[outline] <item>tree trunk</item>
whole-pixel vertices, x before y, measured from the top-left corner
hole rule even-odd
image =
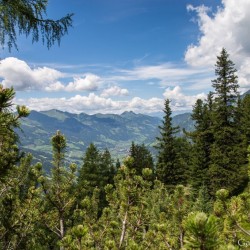
[[[127,212],[126,210],[124,218],[122,222],[122,231],[120,239],[119,249],[120,249],[123,243],[125,235],[126,230],[127,216]]]
[[[61,218],[59,219],[60,227],[60,235],[61,241],[63,239],[64,235],[64,223],[63,218]],[[64,247],[62,246],[60,246],[60,250],[64,250]]]

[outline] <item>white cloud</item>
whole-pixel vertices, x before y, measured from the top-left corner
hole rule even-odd
[[[85,74],[82,76],[73,78],[73,81],[68,83],[66,86],[58,80],[68,76],[61,72],[52,68],[44,67],[31,68],[25,61],[13,57],[9,57],[0,61],[0,78],[2,78],[2,83],[5,87],[9,87],[13,86],[17,91],[38,90],[49,91],[67,91],[71,92],[76,91],[96,91],[99,87],[102,81],[100,77],[96,75],[89,73]]]
[[[245,65],[249,65],[250,59],[249,27],[250,25],[250,0],[222,0],[222,7],[218,8],[215,13],[209,13],[211,10],[203,6],[194,7],[190,5],[186,8],[190,11],[196,11],[198,18],[198,23],[201,34],[196,45],[192,44],[188,48],[185,55],[185,60],[189,65],[196,66],[210,67],[214,65],[216,61],[216,56],[220,54],[222,47],[226,48],[230,55],[230,57],[236,64],[236,66],[239,70],[238,74],[239,76],[239,82],[242,87],[246,86],[250,87],[250,73],[249,75],[250,68],[246,69]]]
[[[206,94],[205,93],[201,93],[196,95],[186,95],[184,94],[179,86],[177,86],[173,88],[174,89],[168,88],[166,89],[163,95],[165,98],[170,100],[171,102],[171,107],[173,111],[183,110],[191,110],[197,99],[204,99],[206,98]]]
[[[123,111],[127,110],[127,111],[131,110],[138,113],[149,113],[160,112],[163,110],[164,106],[164,100],[160,98],[157,98],[143,99],[139,97],[135,97],[130,101],[128,101],[126,105],[126,109]]]
[[[79,113],[84,112],[89,114],[102,113],[121,113],[125,111],[133,111],[139,113],[145,113],[160,112],[163,108],[164,100],[160,98],[143,99],[139,97],[135,97],[128,101],[115,101],[109,98],[105,98],[97,95],[91,92],[88,96],[76,95],[72,97],[68,98],[30,98],[25,100],[21,99],[16,99],[15,102],[17,104],[21,104],[25,103],[31,110],[35,110],[42,111],[40,110],[58,109],[74,113]]]
[[[200,82],[199,89],[207,89],[211,87],[211,81],[207,81],[207,79],[212,77],[213,73],[213,69],[203,68],[196,68],[191,66],[183,65],[177,65],[169,63],[164,63],[164,64],[144,66],[138,67],[128,70],[117,70],[118,74],[107,78],[108,81],[117,81],[115,82],[124,81],[147,81],[154,84],[158,80],[158,84],[162,87],[172,87],[180,85],[183,86],[191,86],[195,84],[197,87]],[[202,80],[206,78],[206,81]]]
[[[45,90],[49,92],[56,91],[60,91],[65,89],[65,86],[60,82],[56,82],[49,85],[50,86],[45,87]]]
[[[125,96],[129,94],[129,91],[128,90],[124,88],[120,88],[119,86],[113,86],[111,87],[103,90],[103,91],[101,95],[102,97],[117,96]]]
[[[63,97],[64,98],[30,98],[25,100],[26,105],[32,110],[35,110],[42,111],[40,110],[59,109],[65,111],[76,113],[84,112],[89,113],[95,113],[98,111],[103,110],[103,111],[116,109],[117,103],[112,101],[111,99],[103,98],[94,94],[95,93],[91,93],[87,96],[75,95],[75,96],[67,98]],[[17,99],[16,98],[15,103],[19,104],[24,103],[24,99]]]
[[[93,74],[87,73],[89,74],[86,74],[82,77],[74,78],[74,81],[69,83],[65,88],[66,91],[96,91],[98,88],[101,82],[101,78],[98,76]]]
[[[55,84],[59,85],[58,79],[64,76],[63,74],[57,70],[45,67],[33,69],[25,62],[13,57],[9,57],[0,61],[0,78],[3,78],[2,83],[5,87],[9,87],[13,86],[17,90],[40,90],[49,87],[53,86]]]
[[[121,70],[121,73],[124,73],[124,80],[143,80],[158,79],[163,81],[169,79],[174,80],[178,80],[185,79],[185,78],[194,74],[200,73],[203,71],[190,68],[182,68],[178,65],[169,64],[165,63],[167,64],[163,64],[152,66],[147,66],[137,67],[131,70]],[[121,80],[123,80],[122,77]]]
[[[163,111],[164,105],[164,98],[170,99],[171,101],[171,107],[172,111],[190,111],[195,102],[197,98],[205,99],[206,95],[202,93],[197,95],[190,95],[190,96],[183,94],[180,87],[177,86],[173,89],[167,88],[164,93],[162,98],[157,98],[155,97],[147,99],[144,99],[140,97],[134,97],[130,100],[122,101],[112,100],[111,98],[107,98],[91,93],[87,96],[77,95],[67,98],[31,98],[24,100],[20,99],[16,99],[15,102],[17,104],[21,104],[25,103],[31,110],[35,110],[42,111],[40,110],[58,109],[74,113],[80,113],[82,112],[90,114],[101,113],[121,113],[125,111],[133,111],[137,113],[145,113],[150,114]]]

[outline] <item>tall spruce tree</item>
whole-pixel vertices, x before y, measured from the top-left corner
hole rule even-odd
[[[210,92],[208,96],[206,103],[200,99],[197,100],[193,108],[193,112],[191,116],[195,123],[195,130],[186,134],[191,138],[193,142],[192,149],[192,153],[191,176],[191,182],[192,186],[197,192],[203,186],[207,187],[209,182],[208,171],[209,166],[210,162],[210,154],[211,146],[213,142],[212,123],[212,93]]]
[[[102,210],[106,205],[106,198],[104,188],[107,184],[112,184],[114,175],[115,175],[116,171],[114,164],[109,151],[106,149],[103,153],[99,151],[95,145],[92,142],[87,149],[84,156],[83,160],[83,164],[79,171],[79,175],[77,183],[78,195],[78,200],[79,204],[87,194],[91,198],[96,187],[100,190],[100,194],[99,201],[100,199],[99,210],[100,214]]]
[[[229,55],[225,49],[223,48],[220,55],[217,57],[217,61],[215,67],[215,75],[218,77],[212,81],[215,90],[214,94],[213,115],[212,119],[213,127],[213,135],[214,141],[211,147],[211,153],[210,157],[211,159],[209,167],[210,191],[211,195],[214,195],[216,191],[221,188],[225,188],[229,190],[232,195],[238,193],[244,187],[247,182],[247,170],[244,165],[246,162],[246,149],[243,144],[240,128],[237,117],[237,107],[238,87],[239,87],[237,79],[236,70],[233,62],[229,59]]]
[[[185,167],[181,163],[181,156],[178,154],[176,144],[176,139],[175,135],[178,131],[178,127],[173,127],[172,122],[172,116],[171,118],[172,112],[170,106],[170,100],[165,100],[164,116],[162,126],[159,126],[160,132],[160,137],[156,138],[158,142],[157,146],[158,152],[156,170],[156,174],[157,178],[167,185],[170,189],[177,185],[185,183],[186,179],[186,171]]]
[[[99,187],[101,179],[100,170],[100,153],[96,146],[92,143],[91,143],[88,148],[87,148],[83,158],[83,164],[79,171],[78,184],[78,190],[80,197],[81,200],[86,195],[92,196],[95,187]]]

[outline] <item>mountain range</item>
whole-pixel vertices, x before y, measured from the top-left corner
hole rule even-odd
[[[67,142],[67,156],[71,161],[80,162],[87,147],[92,142],[101,150],[108,148],[114,158],[119,158],[121,159],[127,155],[132,141],[138,144],[145,144],[153,154],[155,153],[153,147],[156,141],[156,136],[159,135],[159,126],[163,122],[160,118],[132,112],[125,112],[119,115],[115,114],[99,114],[89,115],[84,113],[78,114],[74,114],[53,109],[48,111],[31,111],[30,115],[22,120],[21,130],[18,130],[20,141],[20,148],[26,152],[31,152],[36,160],[43,162],[45,165],[49,165],[52,159],[52,149],[50,141],[52,136],[59,130],[66,136]],[[194,124],[190,116],[190,112],[173,116],[173,126],[180,126],[180,136],[183,128],[189,131],[193,129]]]
[[[121,159],[127,155],[132,141],[138,144],[144,143],[147,148],[151,151],[154,156],[156,153],[154,147],[156,143],[156,138],[159,134],[159,127],[162,123],[162,118],[142,114],[137,114],[131,111],[127,111],[121,114],[97,114],[89,115],[85,113],[75,114],[54,109],[47,111],[32,111],[28,117],[22,120],[21,130],[16,130],[20,138],[20,146],[23,151],[32,153],[35,160],[43,162],[45,166],[50,165],[52,158],[52,149],[50,141],[52,136],[59,130],[66,136],[67,142],[67,151],[66,155],[70,161],[81,162],[85,151],[89,144],[93,142],[97,146],[99,150],[109,149],[113,158],[117,158]],[[187,131],[192,131],[194,127],[194,122],[191,118],[191,113],[184,113],[173,116],[173,127],[179,126],[180,130],[177,136],[183,135],[183,128]],[[248,94],[250,94],[250,90],[241,95],[242,99]]]

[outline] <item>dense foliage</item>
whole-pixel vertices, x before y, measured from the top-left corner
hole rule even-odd
[[[214,92],[209,94],[206,101],[198,100],[193,108],[192,118],[195,122],[195,130],[182,138],[176,138],[177,128],[173,127],[171,115],[170,100],[165,100],[164,117],[157,143],[158,154],[155,164],[146,146],[132,142],[128,156],[122,164],[112,159],[108,149],[102,152],[94,144],[90,144],[83,154],[83,161],[81,166],[66,163],[67,144],[65,136],[58,130],[51,139],[53,158],[51,162],[50,173],[46,172],[40,163],[32,165],[32,156],[20,153],[17,144],[18,138],[14,129],[19,126],[21,118],[27,116],[29,112],[26,107],[17,107],[16,113],[12,110],[15,93],[13,89],[0,86],[0,249],[36,249],[40,250],[55,249],[66,250],[89,249],[129,249],[133,250],[156,249],[198,249],[202,250],[215,249],[248,249],[250,245],[250,185],[248,177],[250,165],[249,101],[250,95],[246,95],[242,100],[238,97],[236,72],[227,52],[224,48],[217,60],[215,73],[217,77],[213,82]]]

